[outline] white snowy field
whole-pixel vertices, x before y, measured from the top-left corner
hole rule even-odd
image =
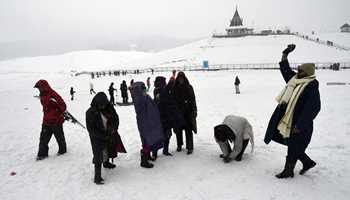
[[[68,147],[68,154],[56,157],[57,147],[55,139],[51,138],[49,158],[40,162],[35,161],[39,140],[41,126],[42,114],[40,102],[32,96],[39,93],[32,87],[39,78],[47,79],[52,86],[65,100],[70,111],[85,124],[85,112],[88,108],[92,97],[89,93],[89,78],[85,76],[73,77],[65,73],[22,73],[0,74],[1,113],[0,118],[0,200],[27,199],[144,199],[209,199],[288,199],[307,200],[311,199],[334,200],[348,199],[350,195],[350,121],[350,85],[340,86],[327,86],[326,82],[343,82],[350,83],[350,71],[341,71],[337,72],[325,70],[316,72],[320,85],[322,108],[315,122],[314,135],[307,152],[318,164],[304,176],[297,175],[302,165],[298,163],[295,171],[296,175],[293,179],[279,180],[273,176],[283,168],[286,148],[277,144],[264,145],[263,139],[269,118],[276,104],[274,99],[284,85],[282,78],[278,71],[246,71],[186,72],[195,90],[198,107],[198,134],[194,137],[195,145],[194,154],[189,156],[182,152],[176,152],[175,136],[172,136],[170,150],[175,156],[167,157],[160,155],[153,169],[144,169],[139,166],[139,156],[140,142],[133,106],[116,108],[120,118],[120,133],[128,152],[115,160],[117,168],[113,170],[103,170],[102,175],[105,179],[105,185],[99,187],[93,183],[92,151],[87,131],[68,122],[63,125]],[[213,127],[221,122],[227,114],[245,115],[252,124],[255,134],[255,152],[251,154],[249,144],[241,162],[223,163],[219,157],[220,151],[213,138]],[[93,80],[96,91],[106,91],[111,81],[116,83],[117,89],[124,77],[128,84],[131,79],[145,81],[147,76],[151,76],[153,81],[156,75],[170,76],[170,74],[144,74],[136,76],[108,77]],[[242,94],[238,95],[234,94],[233,84],[235,74],[240,76]],[[75,101],[70,101],[69,90],[72,85],[77,92]],[[11,177],[11,172],[17,173]]]

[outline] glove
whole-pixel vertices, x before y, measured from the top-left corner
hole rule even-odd
[[[283,51],[283,54],[287,55],[291,52],[296,48],[296,45],[294,44],[289,44],[287,48]]]

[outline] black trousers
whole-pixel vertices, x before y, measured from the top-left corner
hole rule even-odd
[[[295,134],[291,134],[290,139],[289,137],[288,144],[287,157],[292,160],[295,161],[300,160],[303,164],[310,162],[311,160],[307,154],[305,152],[311,139],[311,136],[307,137],[306,138],[306,134],[302,133],[299,133]]]
[[[43,156],[48,156],[48,151],[49,149],[48,144],[52,136],[53,135],[54,135],[58,144],[59,148],[58,153],[60,153],[61,154],[66,152],[67,151],[65,138],[62,125],[55,125],[51,126],[47,125],[42,125],[42,130],[41,130],[39,146],[38,156],[42,157]]]
[[[115,102],[114,95],[111,95],[110,93],[110,103],[113,105],[115,105]]]
[[[193,133],[191,129],[185,129],[186,145],[186,149],[189,150],[193,150],[194,147],[193,142]],[[175,131],[177,142],[177,146],[180,147],[183,145],[183,137],[182,130],[180,129],[176,129],[173,131]]]
[[[249,142],[249,139],[245,139],[244,141],[243,139],[243,144],[241,152],[236,156],[236,159],[241,159],[244,152]]]
[[[123,103],[126,103],[124,104],[128,103],[128,97],[122,97],[123,99]]]

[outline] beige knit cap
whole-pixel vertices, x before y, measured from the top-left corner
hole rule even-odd
[[[301,65],[300,64],[299,69],[300,69],[304,71],[307,75],[307,76],[311,76],[315,74],[315,64],[313,63],[305,63]]]

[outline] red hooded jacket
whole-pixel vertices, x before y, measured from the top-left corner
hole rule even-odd
[[[39,89],[40,91],[40,100],[43,107],[43,114],[44,112],[43,121],[43,125],[59,125],[63,124],[64,120],[64,118],[63,113],[64,113],[66,109],[66,105],[64,101],[50,86],[46,80],[39,80],[35,85],[34,87]]]

